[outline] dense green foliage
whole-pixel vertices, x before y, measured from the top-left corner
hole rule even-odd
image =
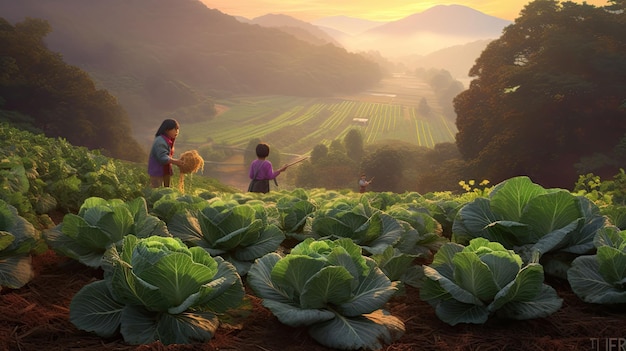
[[[40,222],[45,225],[50,221],[44,218],[46,214],[56,210],[64,212],[77,212],[86,198],[94,196],[127,200],[143,195],[143,190],[149,184],[145,165],[135,164],[104,156],[97,151],[90,151],[84,147],[74,146],[64,139],[53,139],[40,134],[35,134],[17,129],[6,124],[0,124],[0,184],[3,190],[0,194],[0,198],[17,208],[20,214],[33,223]]]
[[[610,155],[626,133],[626,111],[624,91],[626,91],[626,37],[623,32],[626,25],[626,6],[623,1],[610,1],[614,6],[605,8],[570,2],[560,3],[554,0],[538,0],[528,4],[513,24],[506,28],[500,38],[490,43],[477,60],[469,75],[475,78],[468,89],[455,98],[458,131],[457,142],[460,151],[472,168],[466,173],[472,179],[489,179],[495,183],[516,175],[526,175],[544,186],[569,188],[577,179],[575,164],[597,153]],[[608,164],[586,170],[605,176],[617,173],[616,165]]]
[[[330,148],[324,144],[318,144],[311,151],[309,160],[302,162],[295,170],[291,183],[297,187],[310,188],[343,189],[358,190],[358,181],[361,174],[365,173],[367,179],[375,178],[367,191],[390,191],[400,193],[406,191],[418,191],[423,193],[453,189],[459,181],[464,164],[454,143],[438,143],[431,149],[413,144],[392,140],[364,145],[360,129],[351,128],[341,140],[336,139],[332,142],[338,147]]]
[[[22,127],[40,131],[51,137],[61,137],[76,145],[84,146],[90,149],[101,149],[104,154],[120,159],[140,161],[146,158],[145,152],[132,137],[129,118],[117,101],[108,91],[98,89],[88,75],[79,68],[66,64],[61,56],[48,50],[44,42],[45,36],[52,30],[46,21],[35,19],[27,19],[14,25],[9,24],[5,19],[0,18],[0,45],[3,49],[0,59],[0,121],[8,121]]]

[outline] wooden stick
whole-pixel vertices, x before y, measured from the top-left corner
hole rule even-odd
[[[304,157],[303,157],[285,165],[285,167],[288,167],[303,161],[306,159],[310,157],[311,156],[306,156]]]

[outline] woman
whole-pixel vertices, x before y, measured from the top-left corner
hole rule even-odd
[[[157,188],[162,186],[166,187],[170,187],[170,180],[173,173],[172,164],[179,166],[183,163],[178,159],[173,158],[174,152],[174,143],[176,138],[179,133],[179,125],[177,121],[173,119],[165,119],[155,134],[155,138],[150,153],[148,163],[148,173],[150,177],[150,184],[152,188]]]

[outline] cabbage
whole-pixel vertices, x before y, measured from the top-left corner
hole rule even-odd
[[[167,237],[171,236],[166,227],[165,223],[157,217],[149,214],[145,198],[141,197],[125,202],[119,199],[108,200],[97,197],[92,197],[85,200],[77,214],[70,213],[65,215],[62,222],[53,228],[44,231],[44,237],[49,246],[58,253],[76,260],[89,267],[97,268],[101,266],[104,253],[110,246],[120,244],[124,236],[131,234],[141,238],[157,235]]]
[[[216,200],[201,209],[189,209],[175,213],[167,223],[167,227],[174,237],[180,238],[187,246],[197,246],[203,248],[213,256],[220,256],[235,266],[240,275],[245,275],[254,260],[278,249],[285,238],[284,234],[275,224],[268,224],[261,206],[254,207],[248,204],[226,204]]]
[[[420,290],[420,298],[434,307],[437,315],[441,320],[451,325],[462,323],[484,324],[492,314],[504,318],[520,320],[545,317],[557,311],[562,306],[562,300],[557,295],[555,290],[544,283],[543,267],[537,263],[530,263],[524,267],[521,257],[510,250],[505,249],[500,243],[489,241],[483,238],[475,238],[467,247],[454,243],[447,243],[436,253],[432,264],[424,267],[424,281]]]
[[[218,315],[241,304],[244,294],[241,278],[231,264],[218,257],[213,258],[201,248],[187,248],[179,239],[155,236],[141,239],[133,235],[126,235],[119,251],[116,245],[107,250],[103,260],[104,279],[84,286],[73,298],[70,304],[70,321],[79,329],[95,333],[102,337],[111,337],[121,333],[125,341],[131,344],[146,344],[158,341],[164,344],[182,344],[207,341],[212,338],[219,325]]]
[[[567,273],[569,282],[572,289],[577,296],[586,302],[600,304],[621,304],[626,303],[626,231],[620,231],[618,227],[610,226],[599,231],[594,241],[598,251],[595,255],[581,256],[575,259]]]
[[[277,253],[269,253],[256,261],[248,273],[247,281],[257,296],[263,299],[263,304],[284,324],[295,327],[306,326],[310,335],[321,344],[332,348],[348,350],[377,350],[382,348],[382,343],[391,344],[404,334],[404,323],[384,310],[382,308],[396,291],[396,283],[392,283],[371,258],[362,255],[360,247],[349,239],[327,240],[315,240],[309,237],[293,248],[290,253],[283,257]]]
[[[380,210],[372,207],[364,197],[360,202],[355,204],[349,200],[343,199],[335,200],[328,203],[325,208],[316,211],[312,223],[312,231],[315,238],[320,239],[328,239],[349,238],[364,249],[368,254],[382,254],[389,246],[393,246],[399,241],[401,236],[405,231],[398,220]]]
[[[532,183],[528,177],[521,176],[506,180],[494,187],[487,198],[478,198],[462,207],[457,214],[453,224],[453,235],[451,241],[465,245],[473,238],[480,237],[501,243],[505,248],[515,250],[527,264],[537,256],[541,258],[546,272],[564,278],[572,257],[592,252],[594,248],[593,239],[597,231],[605,225],[605,219],[600,213],[599,208],[583,196],[576,196],[564,189],[545,189],[539,185]]]
[[[16,289],[21,287],[28,283],[33,278],[34,274],[32,267],[32,258],[31,254],[37,249],[40,238],[40,233],[24,218],[19,215],[16,208],[0,199],[0,288],[5,287]]]

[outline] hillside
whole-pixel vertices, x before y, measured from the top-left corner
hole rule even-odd
[[[329,95],[357,91],[376,83],[381,77],[378,65],[360,56],[334,46],[311,45],[279,30],[242,23],[218,10],[210,9],[197,0],[138,0],[134,1],[116,0],[60,0],[52,3],[46,0],[0,1],[0,12],[4,18],[13,23],[32,17],[44,19],[52,25],[52,32],[44,39],[51,50],[62,54],[65,61],[89,72],[99,85],[112,92],[129,112],[135,129],[158,124],[163,117],[172,115],[200,119],[215,114],[211,97],[235,94],[283,94],[307,96]]]
[[[290,16],[279,14],[269,14],[257,17],[247,21],[246,23],[257,24],[263,27],[276,28],[287,33],[292,35],[297,38],[308,42],[315,45],[319,45],[332,44],[336,46],[341,47],[340,43],[320,28],[310,23],[298,20]],[[244,20],[240,19],[240,21],[245,22]]]

